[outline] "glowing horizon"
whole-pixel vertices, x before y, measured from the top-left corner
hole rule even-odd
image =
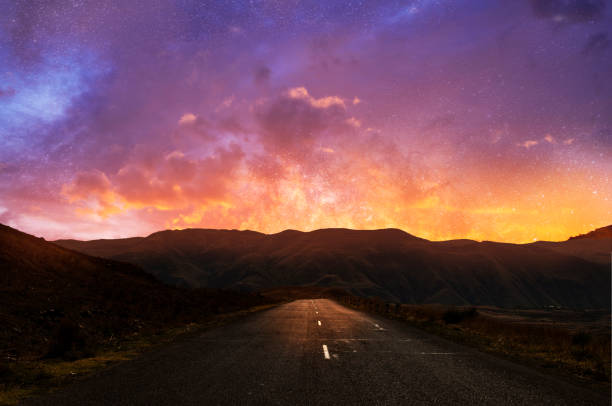
[[[314,2],[212,3],[163,1],[154,9],[110,0],[73,5],[18,3],[7,7],[9,18],[0,23],[0,108],[0,223],[49,239],[69,238],[86,239],[140,236],[164,229],[183,228],[248,229],[265,233],[326,228],[378,229],[394,227],[428,240],[468,239],[523,243],[538,240],[560,241],[612,223],[612,83],[604,78],[612,67],[609,33],[612,13],[604,2],[523,1],[507,2],[387,1],[349,6],[342,2]]]
[[[369,231],[392,230],[399,230],[413,236],[433,242],[438,242],[464,240],[470,240],[478,242],[497,242],[508,243],[502,241],[488,240],[486,239],[482,240],[471,238],[432,239],[428,239],[421,236],[410,233],[408,231],[393,227],[381,228],[371,228],[367,229],[338,227],[316,228],[309,230],[285,229],[274,232],[263,232],[250,229],[220,228],[192,227],[187,227],[183,228],[170,228],[157,230],[147,234],[137,235],[126,235],[118,236],[114,235],[107,238],[96,236],[95,235],[90,238],[62,238],[46,239],[49,241],[67,240],[88,241],[107,239],[118,239],[141,238],[145,238],[160,232],[171,231],[198,230],[234,231],[241,232],[254,232],[266,235],[273,235],[282,233],[288,231],[293,231],[305,233],[322,230],[341,229],[355,231]],[[580,235],[573,235],[557,240],[534,240],[522,242],[515,242],[511,244],[529,244],[537,241],[546,242],[563,242]],[[595,229],[589,231],[595,231]]]

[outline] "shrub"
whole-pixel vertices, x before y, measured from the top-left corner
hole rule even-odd
[[[467,319],[475,317],[478,313],[475,308],[463,309],[465,310],[457,309],[450,309],[445,312],[442,317],[443,321],[447,324],[456,324],[461,322]]]
[[[55,335],[51,341],[47,355],[47,357],[51,358],[62,357],[75,349],[84,347],[84,340],[79,330],[79,326],[69,319],[66,318],[61,320]]]
[[[588,333],[583,331],[578,331],[572,338],[572,345],[584,347],[589,344],[592,340],[592,336]]]

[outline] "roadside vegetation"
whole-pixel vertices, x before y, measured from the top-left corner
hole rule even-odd
[[[522,312],[509,310],[474,307],[464,307],[436,305],[415,305],[387,303],[379,299],[350,296],[342,296],[338,300],[349,307],[382,315],[389,318],[402,320],[422,329],[471,346],[537,367],[552,369],[564,374],[568,374],[586,383],[609,388],[611,360],[610,313],[603,311],[594,311],[582,314],[586,317],[599,317],[600,323],[544,323],[535,318],[530,319],[528,311]],[[550,309],[539,313],[546,313],[563,312],[563,310]],[[559,317],[578,312],[567,312]]]
[[[258,295],[236,294],[229,292],[214,294],[209,292],[205,306],[195,307],[176,313],[176,309],[170,308],[165,311],[159,308],[155,309],[161,317],[153,316],[146,312],[124,324],[111,326],[106,319],[104,329],[99,326],[84,328],[83,324],[64,318],[56,321],[49,337],[39,337],[40,345],[16,353],[6,345],[0,365],[0,405],[13,405],[28,397],[43,394],[82,378],[116,363],[133,359],[144,352],[206,329],[219,326],[250,313],[266,309],[276,305],[273,300]],[[175,319],[165,319],[166,311],[174,315]]]

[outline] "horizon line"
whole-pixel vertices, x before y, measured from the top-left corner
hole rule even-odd
[[[493,242],[507,244],[524,245],[536,242],[563,242],[608,227],[612,227],[612,224],[596,227],[584,233],[570,236],[563,240],[543,240],[537,239],[527,242],[513,242],[484,239],[462,238],[436,239],[432,240],[418,236],[398,227],[392,227],[368,229],[357,229],[345,227],[330,227],[313,229],[308,231],[289,228],[276,232],[270,233],[249,229],[192,227],[182,228],[168,228],[155,231],[147,235],[136,235],[123,237],[107,238],[80,239],[76,238],[57,238],[47,240],[44,236],[39,237],[49,241],[60,241],[65,240],[84,241],[116,240],[138,238],[148,238],[155,234],[172,231],[204,230],[211,231],[250,232],[270,236],[279,234],[290,231],[302,233],[309,233],[326,230],[366,231],[374,231],[397,230],[418,239],[429,242],[440,242],[465,240],[477,242]],[[8,227],[29,234],[19,229],[9,225],[3,224]]]

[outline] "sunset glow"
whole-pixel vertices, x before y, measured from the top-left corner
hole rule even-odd
[[[331,227],[370,229],[394,227],[431,240],[462,238],[516,242],[565,239],[612,223],[612,86],[611,7],[596,1],[587,9],[561,1],[382,1],[378,2],[278,1],[233,2],[163,1],[147,8],[134,2],[1,2],[4,17],[0,22],[0,223],[47,238],[109,238],[145,235],[161,229],[190,227],[248,229],[269,233],[290,229],[307,230]]]

